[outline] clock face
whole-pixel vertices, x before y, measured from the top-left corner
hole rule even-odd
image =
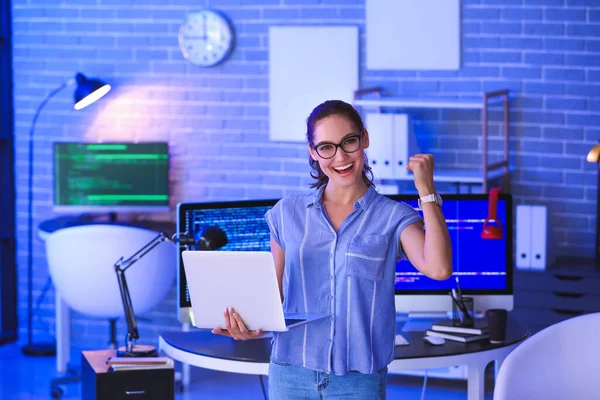
[[[233,47],[234,36],[233,29],[231,25],[224,15],[217,11],[208,9],[188,13],[186,20],[180,27],[179,36],[179,45],[184,57],[194,64],[200,66],[213,66],[218,64],[227,58]]]

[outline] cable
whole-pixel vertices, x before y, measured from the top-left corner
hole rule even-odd
[[[259,377],[263,394],[264,399],[266,400],[268,399],[267,394],[265,388],[263,377],[263,375],[259,375]]]
[[[48,277],[48,278],[36,302],[36,306],[32,316],[35,316],[39,312],[41,305],[51,285],[51,277]]]
[[[49,276],[36,302],[36,306],[32,313],[31,319],[38,317],[37,318],[43,327],[44,331],[50,336],[54,338],[54,335],[51,334],[50,328],[46,322],[38,314],[40,310],[42,302],[43,302],[49,289],[50,289],[52,281],[51,277]]]
[[[421,400],[424,400],[425,393],[426,389],[427,379],[427,374],[428,370],[425,370],[425,372],[423,384],[421,396]]]

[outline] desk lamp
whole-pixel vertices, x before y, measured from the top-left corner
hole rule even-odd
[[[33,315],[32,302],[33,258],[33,230],[32,226],[33,222],[32,210],[33,204],[33,192],[32,188],[33,182],[33,140],[36,124],[39,116],[42,110],[49,101],[52,98],[64,89],[74,84],[77,84],[74,94],[74,110],[80,110],[91,104],[102,97],[111,90],[111,86],[97,79],[91,79],[80,73],[76,73],[75,77],[65,82],[48,94],[46,98],[41,102],[36,111],[33,118],[29,134],[29,160],[28,183],[28,261],[27,265],[28,303],[28,343],[21,349],[25,355],[36,356],[54,355],[56,352],[55,344],[51,343],[43,344],[44,343],[34,344],[32,341],[32,323]]]
[[[126,260],[122,257],[114,264],[114,268],[117,275],[121,298],[123,305],[127,328],[126,347],[118,349],[117,355],[120,357],[151,357],[157,355],[155,347],[144,345],[135,345],[135,341],[139,339],[139,334],[131,297],[126,280],[125,271],[160,244],[166,241],[180,245],[182,250],[194,249],[204,251],[216,250],[224,246],[228,243],[228,239],[224,231],[220,228],[216,226],[212,226],[206,228],[198,233],[195,237],[189,237],[187,233],[181,234],[177,233],[169,237],[162,231],[153,239]]]
[[[596,224],[595,247],[595,260],[596,266],[600,266],[600,163],[600,143],[594,146],[588,153],[586,158],[587,162],[595,163],[599,165],[599,170],[597,174],[597,192],[596,215]]]

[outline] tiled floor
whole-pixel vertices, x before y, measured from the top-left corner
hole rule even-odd
[[[22,355],[20,346],[14,343],[0,346],[0,400],[45,400],[50,399],[50,379],[55,376],[55,357],[30,357]],[[229,399],[260,400],[264,399],[259,378],[255,376],[219,372],[194,368],[192,374],[192,384],[182,392],[176,395],[176,400],[201,399]],[[429,379],[424,399],[431,400],[466,400],[466,383],[462,382],[433,379]],[[417,400],[421,399],[421,394],[423,379],[419,378],[393,375],[389,377],[389,383],[387,393],[388,399]],[[80,399],[80,383],[65,386],[64,399]],[[487,392],[486,400],[491,400],[491,388]],[[266,377],[264,384],[268,384]]]

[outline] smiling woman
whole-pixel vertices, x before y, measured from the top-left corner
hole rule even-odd
[[[330,101],[314,109],[308,119],[307,126],[307,138],[310,154],[309,163],[314,172],[310,175],[317,180],[311,187],[319,187],[329,182],[330,176],[324,171],[329,168],[342,177],[351,177],[354,171],[360,171],[360,175],[367,186],[371,186],[373,177],[364,149],[368,148],[369,138],[359,114],[350,106],[340,101]],[[325,132],[339,130],[343,135],[341,142],[337,144],[333,143],[327,138],[316,137],[316,131]],[[346,159],[345,155],[349,155],[349,161],[354,160],[343,165],[338,164]],[[334,158],[338,153],[338,148],[342,148],[341,157]],[[358,157],[354,154],[362,147],[363,150],[359,152]],[[324,160],[333,160],[332,163]]]
[[[346,153],[353,153],[359,150],[362,137],[362,131],[361,134],[349,134],[345,136],[339,144],[337,144],[326,142],[321,142],[311,146],[319,156],[324,159],[332,159],[336,154],[339,147]],[[349,175],[354,165],[352,162],[345,165],[334,167],[334,170],[340,174]]]
[[[289,195],[280,200],[266,214],[271,237],[271,252],[274,260],[284,312],[328,313],[332,318],[320,320],[286,332],[275,332],[269,370],[269,397],[274,399],[330,397],[372,399],[385,399],[387,366],[392,360],[394,352],[395,328],[394,284],[396,263],[402,258],[408,258],[415,267],[430,278],[442,280],[451,276],[451,249],[447,227],[439,204],[428,199],[436,192],[433,183],[433,156],[420,153],[411,157],[408,168],[413,171],[422,206],[427,233],[423,230],[423,218],[410,206],[390,199],[375,190],[371,171],[366,160],[365,150],[369,147],[369,133],[357,111],[344,101],[331,100],[318,105],[307,118],[307,142],[316,190],[308,194]],[[226,329],[212,332],[243,340],[259,337],[264,332],[247,330],[242,315],[235,312],[224,314]]]

